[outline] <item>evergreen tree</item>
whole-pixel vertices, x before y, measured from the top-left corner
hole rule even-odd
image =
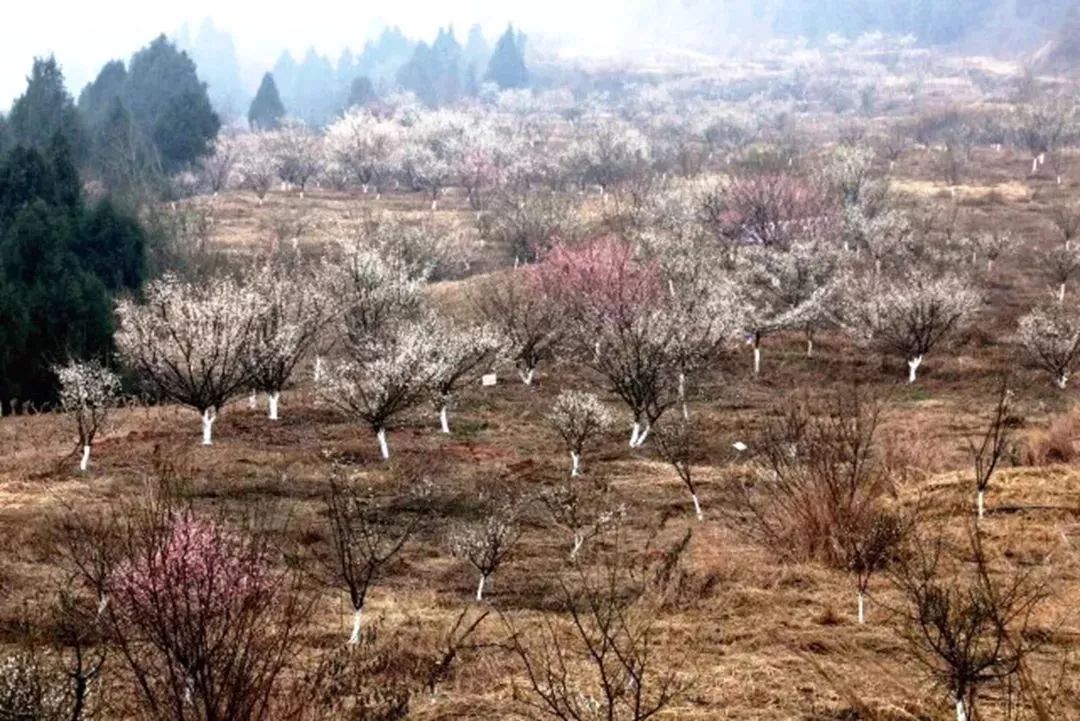
[[[526,87],[528,83],[528,74],[524,59],[524,36],[514,31],[513,27],[509,26],[497,43],[491,57],[486,75],[486,79],[497,84],[501,89]]]
[[[431,49],[425,42],[417,45],[409,62],[402,66],[398,72],[397,77],[398,84],[403,88],[415,94],[420,101],[428,105],[436,105],[437,99],[434,56]]]
[[[106,63],[93,82],[84,87],[79,97],[78,108],[85,126],[92,138],[100,129],[112,111],[114,101],[123,96],[127,77],[127,69],[122,61],[115,60]]]
[[[73,99],[65,88],[63,75],[53,56],[45,58],[35,58],[25,93],[17,99],[12,107],[8,121],[14,143],[42,150],[46,148],[57,133],[62,134],[72,149],[80,154],[83,147],[80,123]]]
[[[230,33],[216,28],[211,18],[206,18],[201,24],[193,40],[189,43],[185,37],[178,38],[177,44],[179,48],[186,50],[197,67],[201,78],[206,82],[208,95],[212,106],[221,117],[232,119],[240,117],[247,97],[241,78],[240,66],[234,41]]]
[[[347,108],[367,105],[375,101],[377,98],[374,87],[370,79],[365,76],[361,76],[354,79],[350,87],[346,105]]]
[[[255,130],[267,130],[276,129],[280,124],[285,112],[273,75],[269,72],[264,74],[261,83],[249,109],[248,118],[250,127]]]
[[[6,117],[2,114],[0,114],[0,157],[3,157],[7,152],[12,144],[9,126]]]
[[[463,76],[462,57],[462,49],[454,36],[453,27],[446,30],[440,30],[432,48],[432,71],[435,94],[435,104],[442,105],[450,104],[458,101],[461,97]]]
[[[473,25],[470,29],[467,38],[464,53],[464,61],[468,67],[472,67],[474,74],[476,68],[481,68],[486,67],[490,59],[491,49],[479,25]]]
[[[199,80],[194,63],[162,35],[132,57],[125,90],[125,101],[137,126],[145,137],[153,142],[158,152],[163,171],[172,173],[192,163],[200,157],[210,152],[220,126],[220,120],[210,104],[205,84]]]
[[[146,242],[137,221],[105,202],[86,212],[79,181],[67,137],[57,132],[44,151],[20,145],[0,160],[0,401],[8,406],[13,398],[38,402],[53,399],[56,383],[50,367],[70,356],[85,358],[106,356],[112,349],[112,299],[108,288],[137,288],[142,280]]]
[[[91,167],[106,188],[116,193],[125,194],[141,190],[144,180],[156,177],[157,169],[154,163],[154,154],[136,127],[129,111],[120,97],[113,97],[104,119],[94,137],[91,149]]]

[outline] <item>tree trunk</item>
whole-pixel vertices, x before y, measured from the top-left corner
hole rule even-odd
[[[572,561],[575,561],[584,543],[584,535],[580,532],[574,532],[574,540],[572,548],[568,558]]]
[[[686,400],[686,377],[684,372],[680,372],[678,376],[678,395],[681,405],[682,414],[684,420],[689,420],[688,406]]]
[[[1061,390],[1065,390],[1067,385],[1068,379],[1068,372],[1062,372],[1056,380],[1056,384],[1057,388]]]
[[[448,414],[447,407],[444,403],[440,409],[440,429],[442,433],[447,434],[451,433],[448,421]]]
[[[1062,282],[1059,287],[1058,298],[1059,303],[1063,303],[1065,298],[1066,286],[1066,282]]]
[[[703,520],[703,512],[700,503],[698,495],[695,493],[691,493],[694,507],[695,515],[698,521]]]
[[[82,454],[79,466],[79,471],[86,472],[88,469],[91,450],[91,446],[87,444],[82,447]]]
[[[967,721],[966,711],[964,702],[962,698],[957,698],[955,703],[956,709],[956,715],[957,721]]]
[[[362,608],[354,610],[352,631],[348,643],[350,645],[357,645],[360,640],[361,626]]]
[[[216,420],[216,409],[209,408],[203,411],[202,420],[202,445],[207,446],[212,445],[212,429],[213,425]]]
[[[629,443],[629,447],[633,448],[637,446],[640,433],[641,427],[639,422],[635,421],[632,426],[632,430]]]
[[[519,375],[525,385],[530,386],[532,383],[534,376],[535,370],[534,368],[530,368],[523,372],[519,370]]]
[[[640,434],[637,439],[636,447],[641,447],[645,442],[651,430],[651,423],[646,422]]]
[[[476,601],[483,601],[483,595],[486,579],[486,575],[481,574],[477,588],[476,595]]]
[[[580,457],[578,453],[572,451],[570,452],[571,460],[571,477],[578,477],[580,474]]]
[[[865,624],[865,602],[864,595],[861,590],[858,593],[858,624]]]
[[[257,391],[252,390],[249,396],[248,401],[248,407],[253,410],[257,408]]]
[[[753,367],[754,376],[760,375],[761,365],[761,351],[759,342],[755,339],[753,351],[754,356]]]
[[[279,406],[280,392],[276,391],[268,394],[268,418],[275,421],[279,419]]]
[[[920,355],[908,360],[909,373],[908,380],[908,384],[913,384],[917,378],[917,371],[923,360],[923,356]]]
[[[322,356],[317,354],[315,358],[313,374],[313,379],[316,384],[322,380],[323,370],[323,361]]]
[[[985,508],[984,504],[985,490],[979,490],[977,494],[977,516],[979,520],[983,520],[985,513]]]
[[[381,428],[377,430],[377,439],[379,444],[380,452],[382,459],[386,460],[390,458],[390,453],[387,442],[385,429]]]
[[[807,345],[806,358],[813,358],[814,346],[814,340],[812,334],[808,334],[807,341]]]

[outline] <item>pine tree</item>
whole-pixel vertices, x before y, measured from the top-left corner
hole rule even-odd
[[[123,95],[127,77],[127,68],[121,60],[107,62],[93,82],[84,87],[79,97],[78,108],[84,124],[91,137],[98,132],[112,111],[114,102]]]
[[[12,107],[8,121],[14,143],[42,150],[46,149],[56,133],[62,134],[75,152],[80,155],[83,147],[81,126],[73,99],[65,88],[63,75],[53,56],[45,58],[35,58],[25,93],[17,99]]]
[[[349,91],[346,106],[348,108],[368,105],[377,99],[373,84],[370,79],[365,76],[359,76],[352,81]]]
[[[514,31],[513,27],[509,26],[497,43],[488,66],[486,79],[497,84],[501,88],[520,88],[528,85],[528,73],[524,59],[524,36]]]
[[[158,152],[163,170],[171,174],[210,152],[221,122],[210,104],[205,84],[200,81],[194,64],[186,53],[179,51],[163,34],[133,56],[126,83],[124,99],[137,126],[145,137],[153,142]]]
[[[250,127],[255,130],[270,130],[278,128],[285,113],[285,109],[281,100],[273,75],[267,71],[263,77],[257,92],[249,108],[248,119]]]

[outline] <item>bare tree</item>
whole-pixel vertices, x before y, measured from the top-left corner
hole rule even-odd
[[[571,579],[560,580],[561,604],[567,624],[547,618],[533,627],[521,628],[506,614],[503,619],[509,631],[511,647],[527,677],[524,691],[515,689],[515,696],[528,718],[567,721],[645,721],[659,716],[688,691],[692,681],[682,672],[680,658],[661,652],[657,645],[658,626],[665,592],[665,579],[670,578],[671,569],[661,567],[672,561],[672,552],[664,553],[658,567],[639,564],[624,547],[616,546],[594,570],[576,565]]]
[[[701,447],[702,440],[695,425],[686,416],[664,423],[657,429],[657,445],[660,456],[674,468],[679,478],[690,493],[696,517],[699,521],[703,520],[703,513],[699,497],[693,464]]]
[[[1018,339],[1028,357],[1042,369],[1052,374],[1057,388],[1064,390],[1073,371],[1080,362],[1080,315],[1071,307],[1061,303],[1057,303],[1034,309],[1019,320]]]
[[[115,339],[122,356],[160,396],[197,410],[202,416],[203,445],[212,444],[212,427],[221,408],[251,384],[250,350],[260,309],[258,299],[252,290],[226,278],[215,278],[200,286],[167,277],[150,284],[144,292],[146,302],[140,305],[129,299],[122,300],[117,307],[121,325]]]
[[[585,480],[567,479],[555,486],[542,490],[538,496],[553,523],[567,530],[571,536],[570,562],[576,561],[585,543],[618,526],[627,514],[625,506],[614,503],[609,483],[594,475]]]
[[[993,572],[979,530],[970,532],[970,549],[965,549],[972,560],[967,568],[946,557],[942,541],[938,539],[930,544],[916,539],[912,551],[892,575],[906,602],[904,635],[912,655],[951,696],[955,705],[957,721],[976,719],[979,694],[985,687],[1004,682],[1015,675],[1033,649],[1033,639],[1027,632],[1033,614],[1046,595],[1043,588],[1030,573],[1015,572],[1004,578]]]
[[[329,569],[335,581],[346,587],[353,610],[353,624],[349,644],[355,645],[360,642],[361,618],[369,589],[379,580],[387,564],[395,558],[418,527],[420,516],[414,515],[402,521],[380,504],[370,491],[363,491],[353,484],[331,478],[327,501],[327,513],[333,552]]]
[[[972,460],[977,496],[977,520],[983,520],[985,494],[996,470],[1008,450],[1011,439],[1011,429],[1009,423],[1009,406],[1012,396],[1007,377],[1002,380],[992,416],[984,431],[974,439],[968,439],[969,454]]]
[[[579,215],[570,198],[563,194],[545,191],[532,191],[514,188],[504,191],[497,196],[490,210],[482,216],[480,228],[482,236],[487,240],[509,250],[517,262],[534,262],[547,251],[554,240],[576,239],[582,231]]]
[[[119,378],[114,372],[95,361],[83,362],[73,360],[62,366],[55,367],[54,371],[60,382],[59,402],[62,410],[75,416],[78,433],[78,446],[81,451],[80,472],[88,469],[92,444],[98,433],[105,427],[110,411],[118,402],[121,384]]]
[[[576,477],[580,474],[581,459],[585,446],[609,428],[613,420],[611,413],[595,394],[575,391],[563,391],[558,397],[547,417],[550,423],[563,439],[571,458],[571,477]]]
[[[974,238],[974,246],[986,259],[988,275],[993,273],[995,264],[1002,256],[1019,246],[1016,237],[1008,231],[994,230],[981,233]]]

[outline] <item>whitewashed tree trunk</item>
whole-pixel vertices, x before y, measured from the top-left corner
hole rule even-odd
[[[574,533],[573,545],[569,557],[570,561],[575,561],[584,543],[584,535],[579,531]]]
[[[437,199],[433,199],[431,203],[431,211],[433,212],[437,211],[438,207],[438,201]]]
[[[683,419],[685,420],[689,420],[688,406],[686,400],[686,377],[684,372],[680,372],[678,378],[678,396],[680,401]]]
[[[202,444],[206,446],[212,445],[212,431],[213,425],[216,420],[216,410],[212,408],[208,408],[203,412],[202,419]]]
[[[1034,175],[1037,173],[1038,167],[1038,159],[1037,157],[1032,159],[1032,165],[1031,174]]]
[[[360,641],[362,609],[354,609],[352,631],[348,643],[350,645],[357,645]]]
[[[651,430],[651,423],[646,422],[640,434],[637,439],[635,447],[639,447],[643,446]]]
[[[813,357],[814,349],[814,341],[812,336],[808,336],[807,341],[807,349],[806,354],[807,358]]]
[[[984,503],[985,497],[985,490],[979,490],[977,494],[977,516],[979,520],[983,520],[985,513],[985,507]]]
[[[962,698],[958,698],[955,703],[956,705],[956,715],[957,721],[967,721],[966,711],[964,702]]]
[[[377,432],[377,438],[379,445],[381,457],[385,460],[390,458],[390,453],[386,437],[386,430],[381,428]]]
[[[1068,379],[1068,372],[1062,372],[1056,380],[1057,387],[1061,390],[1065,390],[1067,385]]]
[[[319,383],[322,379],[323,371],[323,361],[322,356],[317,354],[315,358],[313,374],[313,379],[315,383]]]
[[[99,602],[97,608],[97,617],[100,619],[104,614],[108,606],[109,600],[108,594],[103,592],[99,598]]]
[[[524,384],[528,386],[532,383],[534,376],[535,370],[534,368],[530,368],[523,372],[519,370],[519,375]]]
[[[481,574],[478,584],[476,594],[476,601],[483,601],[483,595],[486,579],[485,575]]]
[[[703,520],[703,513],[699,498],[696,493],[692,493],[692,499],[694,507],[695,515],[698,521]]]
[[[865,602],[864,595],[860,590],[858,593],[858,624],[865,624]]]
[[[641,431],[641,427],[639,422],[635,421],[632,426],[632,429],[629,443],[629,447],[632,448],[637,447],[639,437]]]
[[[570,452],[571,462],[571,477],[578,477],[580,474],[580,457],[578,453],[572,451]]]
[[[79,468],[80,471],[85,472],[88,470],[91,450],[91,446],[89,444],[82,446],[82,453]]]
[[[451,433],[448,421],[448,412],[447,407],[445,404],[440,407],[440,429],[442,433],[447,434]]]
[[[280,392],[276,391],[268,394],[268,418],[271,420],[279,420],[279,408]]]
[[[753,364],[753,371],[755,376],[760,374],[761,366],[761,350],[759,345],[755,342],[753,350],[754,359]]]
[[[1058,298],[1059,303],[1063,303],[1065,297],[1066,287],[1066,283],[1062,282],[1059,287]]]
[[[923,360],[923,356],[920,355],[908,360],[909,373],[908,380],[908,384],[913,384],[917,378],[917,371]]]

